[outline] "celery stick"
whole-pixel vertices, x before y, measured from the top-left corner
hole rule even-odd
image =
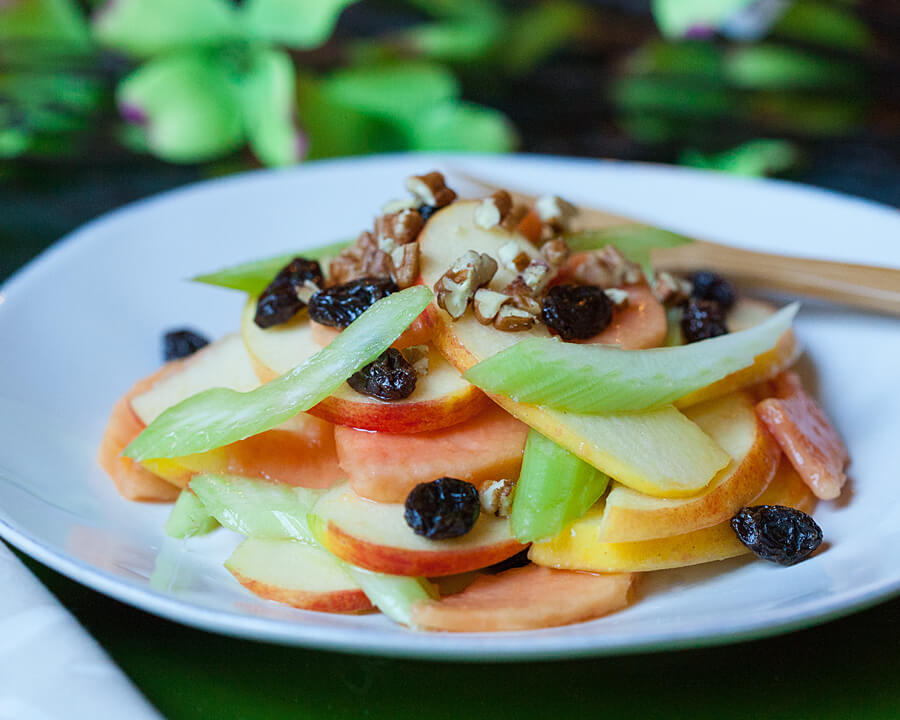
[[[327,257],[334,257],[350,245],[352,241],[341,241],[320,247],[243,263],[208,274],[192,277],[192,281],[245,292],[251,295],[258,295],[274,278],[281,269],[295,258],[300,257],[311,260],[321,260]]]
[[[343,562],[345,570],[362,589],[371,602],[384,614],[397,622],[412,627],[411,610],[414,604],[432,599],[437,599],[438,595],[434,585],[425,579],[391,575],[369,571]]]
[[[191,479],[190,487],[205,507],[207,513],[215,518],[222,526],[249,537],[264,539],[294,539],[309,543],[316,542],[307,523],[307,514],[323,491],[297,487],[236,476],[198,475]]]
[[[466,379],[484,390],[509,397],[520,403],[539,405],[576,413],[605,414],[641,411],[661,407],[752,364],[757,356],[773,348],[784,332],[788,330],[799,307],[796,303],[782,309],[760,324],[745,330],[682,346],[629,351],[610,346],[564,343],[555,339],[539,338],[525,340],[477,364],[463,375]]]
[[[207,390],[191,397],[163,412],[125,449],[124,454],[139,462],[147,459],[170,458],[204,452],[274,428],[300,412],[307,410],[335,391],[352,374],[375,359],[393,343],[431,301],[432,293],[425,286],[415,286],[378,300],[326,347],[286,374],[250,392],[242,393],[223,388]]]
[[[604,493],[609,481],[609,477],[534,430],[530,430],[528,437],[521,472],[516,488],[511,515],[512,532],[520,542],[532,542],[555,536],[570,522],[581,517]]]
[[[607,245],[613,245],[630,260],[641,265],[648,276],[652,276],[651,253],[653,249],[674,247],[694,242],[693,239],[655,227],[639,225],[623,225],[599,230],[589,230],[567,236],[566,241],[573,252],[601,249]]]
[[[173,507],[165,526],[165,532],[171,537],[179,539],[207,534],[220,525],[207,511],[202,501],[193,493],[188,490],[183,490],[180,494]]]

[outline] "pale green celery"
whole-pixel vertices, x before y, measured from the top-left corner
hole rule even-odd
[[[630,260],[641,265],[648,277],[652,277],[651,253],[653,249],[674,247],[694,242],[691,238],[658,228],[640,225],[624,225],[598,230],[587,230],[565,237],[566,241],[572,252],[601,249],[607,245],[613,245]]]
[[[586,414],[610,414],[659,408],[752,364],[757,356],[773,348],[783,333],[789,329],[799,307],[796,303],[782,309],[760,324],[745,330],[682,346],[637,350],[625,350],[611,346],[564,343],[554,339],[537,338],[525,340],[475,365],[463,375],[470,382],[487,391],[507,396],[518,402]]]
[[[188,490],[183,490],[180,494],[173,507],[165,526],[165,533],[171,537],[180,539],[207,534],[220,525],[207,511],[203,503],[198,497]]]
[[[250,392],[242,393],[223,388],[211,389],[190,397],[162,413],[125,449],[124,454],[139,462],[147,459],[170,458],[208,451],[274,428],[300,412],[307,410],[331,394],[351,375],[375,359],[392,344],[431,301],[432,292],[424,286],[415,286],[378,300],[326,347],[284,375]]]
[[[531,429],[528,437],[521,472],[516,487],[511,516],[512,533],[520,542],[533,542],[555,536],[569,523],[581,517],[604,493],[609,481],[609,477],[536,431]]]
[[[313,260],[320,260],[336,256],[343,250],[351,245],[352,241],[342,241],[319,247],[247,262],[225,268],[212,273],[193,277],[192,281],[245,292],[252,296],[259,295],[283,267],[297,257]]]
[[[663,343],[666,347],[680,346],[685,344],[683,332],[681,326],[681,321],[683,314],[683,310],[679,307],[673,307],[666,310],[667,333]]]
[[[226,528],[247,536],[262,539],[292,539],[310,543],[316,543],[307,522],[307,514],[321,495],[322,491],[234,476],[198,475],[191,479],[190,487],[207,512]]]
[[[371,602],[383,613],[395,621],[407,626],[414,627],[411,616],[412,606],[416,603],[433,599],[437,599],[438,595],[434,585],[424,578],[397,576],[373,572],[345,563],[345,571],[357,582]]]

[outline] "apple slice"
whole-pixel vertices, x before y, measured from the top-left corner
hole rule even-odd
[[[801,353],[801,348],[792,329],[788,329],[780,337],[773,348],[756,356],[752,364],[726,376],[717,381],[679,399],[674,404],[679,408],[686,408],[701,402],[733,392],[770,379],[794,364]],[[730,332],[737,332],[757,326],[777,312],[777,308],[770,303],[750,298],[740,298],[728,314],[726,322]]]
[[[249,538],[238,546],[224,565],[242,585],[260,597],[302,609],[341,613],[366,611],[374,608],[365,593],[332,555],[316,547],[291,540],[268,540]]]
[[[559,569],[582,570],[597,572],[640,572],[687,566],[735,557],[750,552],[737,538],[728,520],[713,526],[673,536],[635,542],[610,543],[598,541],[598,535],[603,519],[602,503],[590,511],[580,520],[572,524],[551,540],[533,544],[528,555],[534,563]],[[754,500],[752,504],[786,505],[810,513],[815,506],[816,498],[788,462],[781,462],[774,478],[764,493]]]
[[[98,463],[110,477],[121,496],[129,500],[151,502],[172,502],[179,496],[179,485],[174,484],[145,468],[131,459],[122,455],[122,450],[144,430],[144,424],[132,409],[131,399],[147,391],[157,382],[162,381],[171,374],[179,370],[181,361],[168,364],[137,383],[122,397],[117,401],[112,410],[98,449]]]
[[[518,477],[529,428],[490,402],[488,409],[463,423],[439,430],[410,434],[371,432],[338,426],[334,429],[339,463],[357,494],[373,501],[385,503],[402,503],[417,484],[448,476],[468,481],[480,488],[485,482]]]
[[[435,323],[430,306],[420,314],[400,337],[391,346],[395,348],[401,349],[417,345],[421,345],[429,343],[433,335]],[[325,347],[339,335],[342,330],[324,325],[309,319],[313,341],[321,347]]]
[[[681,497],[697,493],[730,461],[728,455],[697,426],[671,406],[648,412],[605,416],[561,412],[517,403],[507,398],[492,396],[493,400],[513,415],[553,441],[620,482],[647,494],[669,497]],[[475,202],[457,202],[435,214],[420,235],[420,259],[424,283],[432,287],[458,257],[469,249],[498,257],[500,248],[511,240],[519,243],[522,252],[534,257],[535,249],[520,235],[497,229],[483,230],[474,224]],[[454,322],[445,311],[433,306],[437,324],[433,342],[440,352],[461,372],[526,338],[551,337],[545,326],[539,325],[525,332],[502,332],[479,323],[471,312]],[[502,289],[515,275],[507,268],[501,266],[490,285],[491,289]]]
[[[628,605],[630,589],[635,578],[634,574],[597,574],[556,570],[529,564],[494,575],[480,575],[462,592],[438,601],[426,601],[413,606],[412,623],[424,629],[463,632],[521,631],[565,625],[593,619],[620,610]]]
[[[307,412],[332,423],[361,429],[398,433],[417,433],[448,427],[465,421],[488,405],[489,401],[480,390],[463,379],[458,371],[436,352],[430,352],[428,373],[417,382],[416,390],[407,399],[387,402],[358,393],[344,383],[330,396]],[[259,380],[267,383],[302,362],[321,348],[314,340],[314,324],[301,317],[284,325],[262,330],[253,321],[255,304],[251,300],[244,309],[241,325],[244,342]]]
[[[313,508],[309,523],[316,537],[323,546],[345,561],[361,568],[392,575],[435,577],[461,573],[491,565],[519,552],[526,546],[513,539],[508,520],[482,514],[471,531],[462,537],[445,540],[430,540],[415,534],[404,520],[404,504],[374,503],[361,498],[347,484],[334,488],[324,495]]]
[[[780,457],[780,449],[755,413],[754,400],[748,393],[740,392],[694,406],[685,413],[731,455],[733,461],[716,475],[708,489],[696,496],[684,499],[665,499],[645,495],[617,483],[607,496],[599,530],[599,541],[604,542],[631,542],[671,536],[705,528],[725,521],[763,492],[776,472]]]
[[[177,458],[145,460],[142,464],[152,472],[183,488],[192,475],[199,473],[227,474],[263,478],[273,478],[288,484],[307,487],[327,487],[343,477],[337,461],[332,427],[327,422],[306,413],[299,413],[276,428],[231,444],[200,453]],[[198,393],[216,387],[223,387],[242,392],[250,391],[260,385],[240,334],[230,334],[204,348],[172,368],[143,391],[131,398],[131,405],[143,426],[148,425],[167,409]]]
[[[574,342],[585,344],[606,344],[617,345],[626,350],[648,349],[661,346],[664,342],[668,331],[665,307],[657,300],[649,286],[645,284],[635,284],[622,287],[629,297],[628,303],[624,307],[615,309],[609,326],[600,333],[588,339]]]

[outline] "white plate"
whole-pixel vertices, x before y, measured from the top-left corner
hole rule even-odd
[[[183,282],[185,278],[237,262],[353,236],[367,225],[386,197],[402,194],[403,177],[435,167],[458,168],[521,188],[556,192],[571,199],[642,218],[687,233],[744,246],[828,258],[900,266],[900,217],[888,208],[786,183],[746,180],[676,168],[531,157],[393,156],[313,164],[288,171],[257,173],[206,183],[134,205],[87,225],[8,281],[0,296],[0,535],[22,550],[83,584],[158,615],[213,631],[283,643],[377,654],[451,659],[570,657],[722,643],[807,626],[876,602],[900,591],[900,493],[896,477],[900,461],[900,322],[895,319],[806,304],[797,324],[822,401],[851,448],[853,486],[846,503],[821,505],[816,514],[830,548],[790,570],[744,559],[654,574],[646,579],[640,601],[624,612],[586,624],[534,632],[485,635],[417,634],[396,626],[380,616],[345,617],[294,610],[259,600],[239,586],[220,565],[237,538],[224,531],[185,544],[163,537],[167,508],[124,502],[95,463],[95,450],[110,408],[126,387],[158,365],[161,331],[186,324],[215,336],[237,327],[241,294]]]

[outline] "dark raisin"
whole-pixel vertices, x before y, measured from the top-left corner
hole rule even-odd
[[[698,271],[689,276],[693,288],[691,296],[698,299],[715,301],[726,311],[734,305],[736,298],[736,293],[734,287],[731,283],[714,272],[708,271]]]
[[[759,558],[787,566],[792,565],[805,559],[817,549],[823,538],[822,530],[812,517],[801,511],[790,507],[778,505],[761,505],[744,508],[732,518],[731,524],[739,540]]]
[[[414,368],[399,351],[393,348],[389,348],[376,359],[348,378],[347,382],[358,393],[387,401],[401,400],[410,396],[416,388],[417,372]]]
[[[163,339],[163,357],[165,362],[184,358],[189,356],[209,344],[209,340],[205,337],[189,329],[180,329],[171,331],[165,333]]]
[[[321,267],[317,261],[308,260],[298,257],[293,260],[282,269],[259,296],[254,322],[261,328],[267,328],[287,322],[307,305],[299,296],[298,292],[308,281],[318,286],[324,285]]]
[[[423,224],[428,222],[429,218],[439,209],[437,207],[430,205],[424,204],[418,208],[419,213],[422,218]]]
[[[564,340],[587,339],[603,331],[612,320],[613,304],[603,290],[599,286],[563,284],[552,287],[543,299],[541,317],[545,324],[557,332]]]
[[[405,505],[405,521],[417,535],[436,540],[447,539],[463,536],[471,530],[479,517],[480,505],[478,490],[470,483],[455,478],[443,477],[431,482],[418,484],[408,495]]]
[[[514,555],[484,569],[483,572],[490,574],[496,574],[508,570],[526,566],[531,563],[528,556],[529,549],[527,548]]]
[[[328,326],[346,328],[376,301],[398,291],[398,286],[391,278],[370,276],[357,279],[322,290],[313,295],[309,303],[309,312],[311,319]]]
[[[691,343],[727,334],[728,330],[725,321],[725,313],[719,304],[713,301],[690,298],[682,307],[681,327],[686,343]]]

